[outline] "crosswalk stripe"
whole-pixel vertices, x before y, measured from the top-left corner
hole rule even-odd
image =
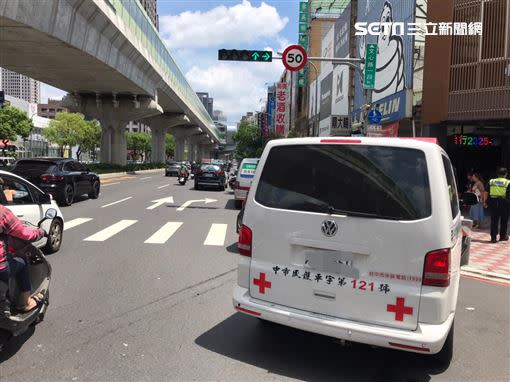
[[[131,196],[111,203],[101,206],[101,208],[109,207],[110,206],[123,202],[132,198]]]
[[[106,240],[137,222],[137,220],[120,220],[120,221],[100,231],[95,234],[84,239],[84,241],[104,241]]]
[[[213,223],[215,224],[212,224],[208,234],[204,242],[204,245],[217,246],[223,246],[225,241],[226,234],[228,225],[226,224],[219,224]]]
[[[164,225],[143,243],[152,244],[164,244],[179,228],[183,223],[181,222],[169,222]]]
[[[64,231],[68,229],[70,229],[87,222],[93,220],[92,218],[78,218],[65,222],[64,227]]]

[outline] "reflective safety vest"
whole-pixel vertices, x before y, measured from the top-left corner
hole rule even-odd
[[[510,185],[510,180],[509,180],[505,178],[497,178],[495,179],[491,179],[489,183],[490,187],[489,196],[495,198],[505,198],[507,193],[507,189]]]

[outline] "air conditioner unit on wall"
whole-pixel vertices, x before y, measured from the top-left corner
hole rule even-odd
[[[331,119],[331,136],[350,136],[351,132],[351,121],[350,117],[346,116],[332,116]]]

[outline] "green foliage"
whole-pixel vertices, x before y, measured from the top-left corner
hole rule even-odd
[[[300,131],[296,129],[291,129],[293,130],[290,130],[287,137],[290,138],[297,138],[302,136]]]
[[[101,137],[101,128],[100,124],[96,119],[91,121],[86,121],[86,124],[78,134],[79,147],[77,151],[77,159],[80,160],[80,157],[83,152],[95,152],[100,143]]]
[[[175,140],[172,134],[166,134],[165,141],[165,150],[166,156],[167,158],[172,157],[174,156],[175,144]]]
[[[239,160],[246,158],[260,157],[262,153],[264,146],[264,141],[261,136],[259,128],[255,125],[247,122],[241,122],[241,123],[237,131],[234,133],[232,137],[236,144],[236,158]]]
[[[151,135],[147,133],[139,132],[131,132],[127,134],[127,149],[133,151],[133,158],[138,158],[139,155],[147,155],[147,153],[151,151]]]
[[[101,163],[99,164],[88,164],[87,166],[90,170],[99,174],[111,173],[120,172],[131,172],[145,170],[164,168],[165,164],[161,163],[161,164],[146,163],[138,164],[131,164],[124,166],[112,164],[107,164]]]
[[[33,127],[32,122],[28,117],[26,113],[12,106],[5,106],[0,109],[0,140],[4,143],[4,147],[3,151],[5,156],[5,147],[9,140],[13,141],[17,139],[17,136],[21,136],[22,140],[28,138]]]
[[[66,147],[70,148],[79,144],[80,144],[84,137],[84,131],[86,131],[89,123],[85,120],[83,115],[78,113],[57,113],[54,119],[50,123],[49,127],[43,130],[43,134],[47,140],[59,146],[62,155]]]

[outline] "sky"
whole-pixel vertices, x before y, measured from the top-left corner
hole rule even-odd
[[[270,63],[234,62],[217,61],[217,49],[251,49],[281,51],[287,46],[297,41],[298,17],[299,0],[277,0],[273,1],[237,0],[222,1],[204,0],[158,0],[158,9],[161,35],[191,86],[197,92],[208,92],[210,97],[214,97],[214,109],[221,109],[231,123],[237,122],[246,112],[260,110],[266,95],[267,85],[277,82],[284,69],[280,59]],[[42,102],[49,98],[58,98],[66,93],[46,85],[42,85]]]

